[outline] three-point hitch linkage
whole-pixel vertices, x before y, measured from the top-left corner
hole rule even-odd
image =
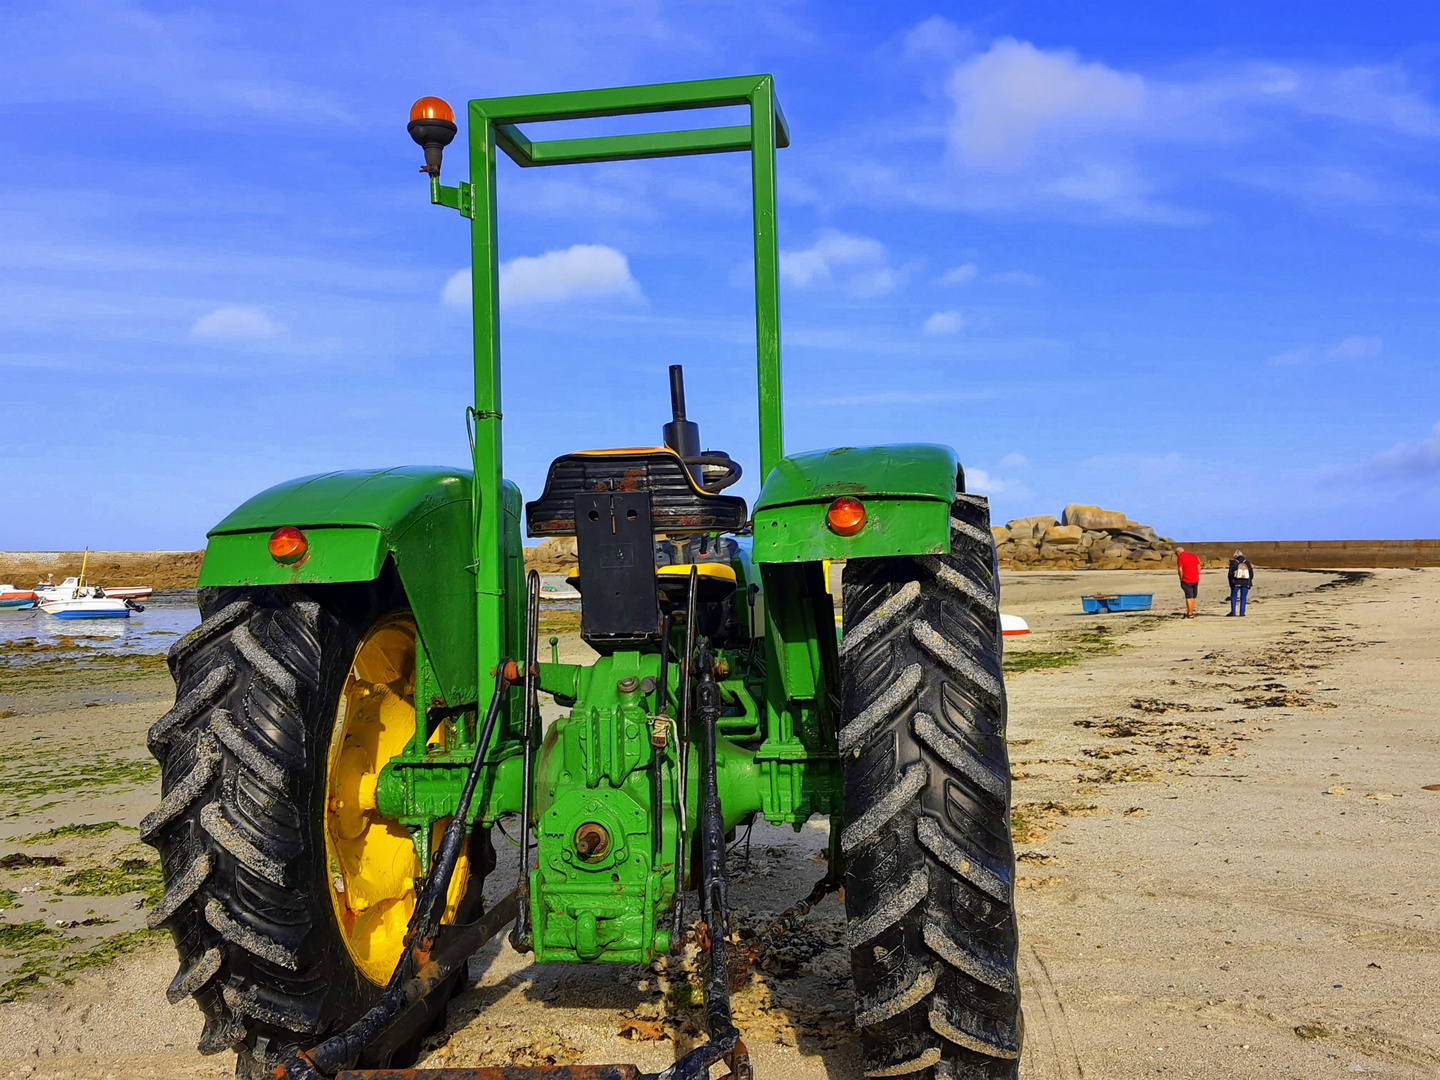
[[[698,836],[688,837],[683,807],[687,797],[683,781],[676,795],[675,867],[682,866],[691,839],[699,842],[701,922],[695,935],[704,955],[702,989],[707,1040],[658,1074],[643,1074],[634,1065],[519,1067],[425,1070],[355,1069],[360,1056],[430,995],[441,991],[478,950],[512,922],[511,943],[522,952],[534,948],[529,921],[531,870],[528,813],[522,814],[520,879],[512,891],[470,924],[449,926],[441,923],[453,876],[464,845],[475,792],[487,762],[478,753],[467,776],[455,812],[434,855],[404,937],[405,949],[378,1003],[345,1030],[308,1049],[297,1049],[273,1071],[277,1080],[519,1080],[705,1080],[712,1065],[723,1059],[735,1080],[750,1080],[754,1072],[730,1011],[730,920],[726,878],[727,832],[719,785],[717,725],[723,711],[716,656],[706,635],[697,634],[699,567],[690,565],[681,627],[684,651],[678,664],[681,702],[676,747],[688,747],[692,716],[699,724],[703,757]],[[533,569],[527,576],[527,648],[523,670],[506,657],[497,668],[495,688],[478,745],[488,747],[507,691],[518,682],[524,685],[523,754],[527,796],[539,728],[537,651],[540,577]],[[776,929],[782,933],[828,892],[839,888],[841,878],[832,869],[801,906],[791,909]],[[684,891],[675,888],[670,948],[680,952],[686,939]],[[651,739],[658,751],[668,745],[669,712],[662,692]],[[665,615],[659,687],[668,686],[669,641],[675,620]],[[683,390],[678,368],[672,370],[676,423],[683,422]],[[659,755],[652,771],[657,797],[663,790]],[[659,829],[652,845],[658,863],[664,856]],[[688,773],[682,748],[676,772],[682,778]]]

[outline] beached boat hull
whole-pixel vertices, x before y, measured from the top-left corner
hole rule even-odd
[[[56,618],[65,619],[87,619],[128,618],[132,609],[122,600],[90,597],[70,600],[49,601],[41,604],[41,610]]]
[[[149,599],[153,593],[153,587],[147,586],[134,586],[130,587],[102,587],[100,590],[105,597],[126,600],[142,600]]]
[[[1099,593],[1081,597],[1084,612],[1088,614],[1151,610],[1154,593],[1124,593],[1109,595]]]
[[[0,586],[0,610],[21,610],[35,607],[38,601],[38,597],[33,591],[17,589],[13,585],[5,584]]]

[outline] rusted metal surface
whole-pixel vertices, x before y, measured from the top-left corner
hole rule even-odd
[[[271,1075],[274,1080],[318,1080],[335,1075],[362,1076],[369,1072],[345,1072],[345,1065],[355,1062],[361,1051],[381,1037],[397,1017],[437,988],[472,955],[516,917],[518,889],[496,903],[476,921],[462,926],[440,926],[433,953],[422,949],[422,942],[415,942],[402,964],[414,972],[407,980],[393,983],[380,1003],[347,1030],[309,1050],[296,1050],[294,1057],[276,1066]],[[416,1075],[415,1071],[377,1070],[374,1075]],[[447,1070],[420,1070],[418,1076],[446,1076]]]

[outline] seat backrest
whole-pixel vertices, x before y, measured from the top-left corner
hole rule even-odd
[[[667,447],[582,451],[558,457],[549,467],[543,495],[526,504],[527,533],[532,537],[576,535],[576,496],[609,493],[645,492],[650,495],[653,533],[672,534],[740,531],[748,519],[748,508],[743,498],[709,493],[700,488],[677,453]]]

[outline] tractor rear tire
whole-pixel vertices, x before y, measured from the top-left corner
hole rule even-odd
[[[150,926],[172,929],[181,965],[166,994],[173,1003],[193,995],[206,1018],[198,1049],[206,1054],[235,1050],[237,1077],[264,1076],[290,1047],[310,1047],[351,1024],[378,1001],[383,988],[361,971],[349,949],[332,900],[326,819],[330,750],[339,702],[360,644],[372,627],[406,612],[408,606],[397,578],[389,571],[378,582],[350,585],[200,589],[202,624],[172,647],[168,661],[177,686],[176,705],[149,730],[149,748],[162,765],[162,802],[142,823],[142,838],[160,851],[167,891],[150,918]],[[419,1003],[359,1064],[374,1067],[412,1062],[421,1038],[442,1019],[453,984]],[[479,906],[484,873],[494,862],[487,831],[472,834],[469,883],[461,917],[471,917]]]
[[[961,494],[951,508],[951,555],[850,560],[843,576],[842,724],[839,736],[844,786],[845,903],[866,1075],[1003,1078],[1016,1077],[1023,1027],[1019,1004],[1016,925],[1013,905],[1014,855],[1009,823],[1010,795],[997,564],[986,499]]]

